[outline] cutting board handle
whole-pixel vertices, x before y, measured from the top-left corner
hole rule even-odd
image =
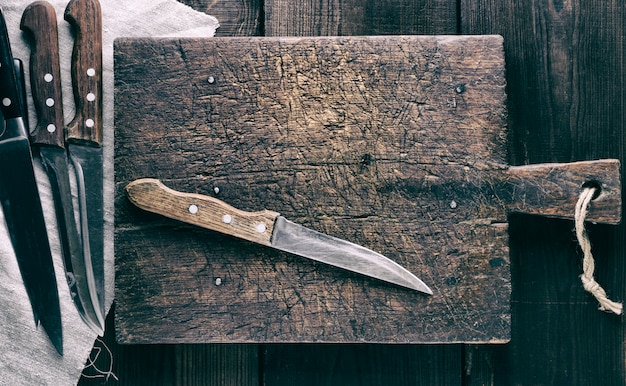
[[[509,189],[508,208],[510,212],[536,214],[551,217],[573,219],[575,206],[583,187],[592,186],[597,188],[598,192],[590,205],[587,221],[611,224],[619,224],[621,220],[621,192],[620,161],[615,159],[603,159],[605,160],[586,161],[567,163],[552,163],[510,167],[505,171]]]

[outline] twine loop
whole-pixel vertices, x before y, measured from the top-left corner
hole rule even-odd
[[[623,307],[622,303],[612,301],[608,298],[604,289],[596,282],[594,277],[595,263],[591,250],[591,244],[585,228],[585,219],[591,202],[599,192],[597,187],[590,186],[584,187],[575,208],[575,229],[577,238],[581,249],[583,253],[583,272],[580,276],[584,289],[589,292],[596,298],[599,303],[599,310],[616,314],[621,316]]]

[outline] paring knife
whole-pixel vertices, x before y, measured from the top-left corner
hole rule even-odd
[[[31,145],[38,149],[44,168],[48,175],[52,189],[62,253],[71,297],[79,313],[87,325],[100,336],[104,333],[104,319],[98,298],[90,255],[85,255],[74,215],[74,208],[70,183],[68,161],[65,145],[57,24],[55,8],[49,3],[44,1],[37,1],[27,7],[22,16],[21,29],[31,33],[34,38],[30,61],[30,74],[32,94],[38,118],[37,124],[31,133]]]
[[[239,210],[215,198],[198,194],[178,192],[167,187],[158,180],[147,178],[133,181],[126,186],[126,191],[131,202],[142,209],[181,221],[250,241],[358,273],[432,295],[431,289],[413,274],[387,257],[363,247],[310,229],[287,220],[278,213],[273,211],[247,212]]]
[[[2,131],[0,137],[0,197],[7,226],[25,287],[33,309],[35,324],[43,326],[58,353],[63,355],[62,325],[55,273],[40,199],[33,168],[31,151],[24,119],[26,115],[26,102],[23,91],[23,76],[16,73],[10,46],[6,22],[0,9],[0,108],[4,116]]]
[[[75,41],[73,49],[71,74],[76,111],[74,119],[67,125],[66,141],[70,158],[77,174],[77,180],[85,183],[78,185],[79,206],[81,230],[85,255],[91,256],[91,258],[101,315],[105,314],[104,291],[104,236],[103,195],[102,110],[102,16],[100,4],[97,0],[71,0],[66,8],[64,17],[74,28]]]

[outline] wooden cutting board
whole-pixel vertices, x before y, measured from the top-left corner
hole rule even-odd
[[[391,37],[302,38],[120,39],[115,43],[116,323],[120,343],[290,342],[380,342],[384,343],[505,342],[510,338],[510,281],[507,217],[513,211],[572,218],[581,185],[592,182],[602,187],[601,195],[592,203],[589,218],[595,221],[620,222],[619,162],[613,160],[520,167],[507,166],[505,71],[501,36],[397,36]],[[141,211],[130,204],[123,190],[127,182],[143,177],[155,177],[177,190],[214,196],[247,212],[269,209],[303,225],[383,253],[421,278],[435,293],[429,296],[319,263]]]

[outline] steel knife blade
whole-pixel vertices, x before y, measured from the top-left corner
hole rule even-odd
[[[62,254],[71,297],[80,315],[88,326],[99,335],[104,334],[104,316],[101,312],[90,255],[85,255],[76,222],[69,173],[68,159],[65,144],[57,23],[55,8],[50,3],[43,1],[38,1],[29,5],[23,13],[20,28],[34,37],[30,60],[30,74],[32,95],[38,118],[37,123],[31,133],[31,145],[37,148],[44,168],[49,178],[53,195]]]
[[[77,180],[85,183],[78,185],[80,224],[85,255],[90,255],[94,274],[101,314],[105,315],[104,240],[103,183],[103,154],[102,145],[103,141],[102,122],[102,15],[99,0],[71,0],[66,7],[64,18],[73,26],[75,39],[72,56],[71,74],[76,111],[74,119],[67,125],[66,141],[70,158],[76,172]]]
[[[131,202],[141,209],[181,221],[257,243],[358,273],[432,295],[432,290],[416,276],[387,257],[366,248],[344,240],[315,231],[287,220],[277,212],[267,210],[258,212],[246,212],[235,208],[213,197],[196,194],[179,192],[169,188],[157,179],[144,178],[129,183],[125,188]]]
[[[42,325],[58,353],[63,354],[62,325],[56,279],[44,217],[34,172],[32,157],[25,120],[26,112],[26,103],[23,90],[24,80],[22,74],[16,71],[12,55],[6,23],[2,10],[0,10],[0,107],[4,117],[2,130],[0,137],[0,198],[7,226],[25,287],[32,306],[36,326]]]

